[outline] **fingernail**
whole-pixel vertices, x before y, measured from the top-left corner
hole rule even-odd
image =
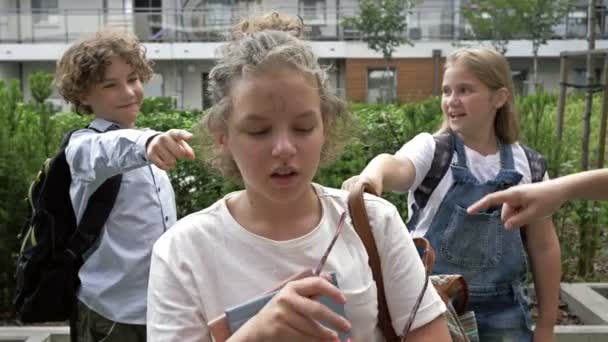
[[[352,327],[349,321],[348,320],[344,320],[346,324],[345,325],[346,328],[345,331],[349,331]]]

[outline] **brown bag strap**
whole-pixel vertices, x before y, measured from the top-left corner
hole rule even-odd
[[[350,191],[348,199],[349,212],[352,219],[355,230],[364,244],[368,255],[369,265],[372,271],[373,277],[377,285],[378,301],[378,323],[387,342],[400,341],[392,326],[392,322],[385,297],[384,286],[379,255],[369,222],[365,206],[363,195],[364,191],[374,191],[369,183],[361,180],[357,182],[354,189]]]
[[[431,278],[434,287],[442,299],[446,304],[451,303],[457,314],[461,315],[465,313],[467,308],[469,297],[468,287],[466,281],[461,275],[449,274],[442,275],[436,275]]]
[[[426,238],[422,237],[417,237],[412,239],[417,249],[423,251],[423,255],[421,255],[422,261],[426,270],[428,274],[431,274],[435,261],[435,253],[430,243]]]

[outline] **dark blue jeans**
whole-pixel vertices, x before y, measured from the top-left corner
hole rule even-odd
[[[78,336],[78,342],[146,342],[146,325],[140,325],[125,324],[112,321],[98,314],[79,301],[78,304],[78,320],[77,324]]]
[[[522,293],[518,293],[510,296],[502,296],[483,298],[484,299],[472,297],[468,307],[475,311],[479,332],[480,342],[528,342],[533,340],[533,334],[531,328],[531,316],[527,306],[527,302]]]

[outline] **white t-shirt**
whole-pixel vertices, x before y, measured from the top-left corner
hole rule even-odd
[[[410,189],[397,189],[401,191],[409,191],[408,198],[408,215],[410,219],[413,212],[412,207],[414,200],[414,191],[423,181],[430,169],[435,149],[435,141],[432,135],[428,133],[421,133],[405,144],[395,155],[397,158],[409,159],[415,167],[415,179]],[[430,196],[426,205],[419,214],[419,223],[412,235],[416,237],[425,235],[428,230],[439,207],[453,183],[452,171],[450,167]],[[500,157],[500,152],[485,156],[470,148],[465,145],[465,152],[467,160],[467,166],[473,175],[481,182],[485,182],[496,177],[501,168]],[[520,144],[516,143],[511,145],[515,170],[523,175],[519,184],[531,183],[531,173],[528,160]],[[452,163],[456,162],[458,158],[454,152]],[[544,178],[549,179],[546,173]]]
[[[183,218],[156,242],[153,251],[148,297],[147,327],[149,341],[211,341],[206,322],[219,316],[228,308],[258,296],[293,274],[314,267],[320,259],[335,231],[340,215],[347,210],[347,192],[314,184],[314,188],[321,202],[323,213],[319,225],[308,234],[288,241],[275,241],[253,234],[237,223],[227,208],[226,201],[239,193],[231,193],[208,208]],[[410,236],[395,207],[385,200],[366,194],[365,201],[381,260],[386,296],[394,327],[402,330],[424,282],[424,270]],[[364,246],[348,219],[324,267],[323,272],[336,272],[338,283],[347,298],[345,309],[347,319],[351,322],[353,338],[357,341],[383,341],[377,325],[377,293]],[[413,329],[428,323],[445,311],[445,306],[433,287],[429,286],[416,317]]]

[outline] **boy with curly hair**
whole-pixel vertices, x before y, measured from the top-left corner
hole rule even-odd
[[[152,130],[142,130],[133,128],[143,100],[143,84],[152,77],[151,62],[146,59],[144,48],[133,35],[123,32],[114,32],[106,30],[75,43],[67,50],[57,64],[56,84],[61,95],[80,113],[95,115],[88,128],[73,132],[66,150],[66,156],[72,178],[70,195],[77,220],[81,219],[91,195],[109,178],[122,174],[120,186],[113,208],[94,246],[85,255],[85,261],[79,272],[81,287],[78,293],[76,332],[78,341],[146,341],[146,297],[152,245],[176,220],[176,213],[174,193],[166,172],[175,166],[176,160],[184,158],[195,159],[194,153],[187,141],[193,136],[185,130],[173,129],[163,133]],[[73,341],[76,334],[72,331]]]

